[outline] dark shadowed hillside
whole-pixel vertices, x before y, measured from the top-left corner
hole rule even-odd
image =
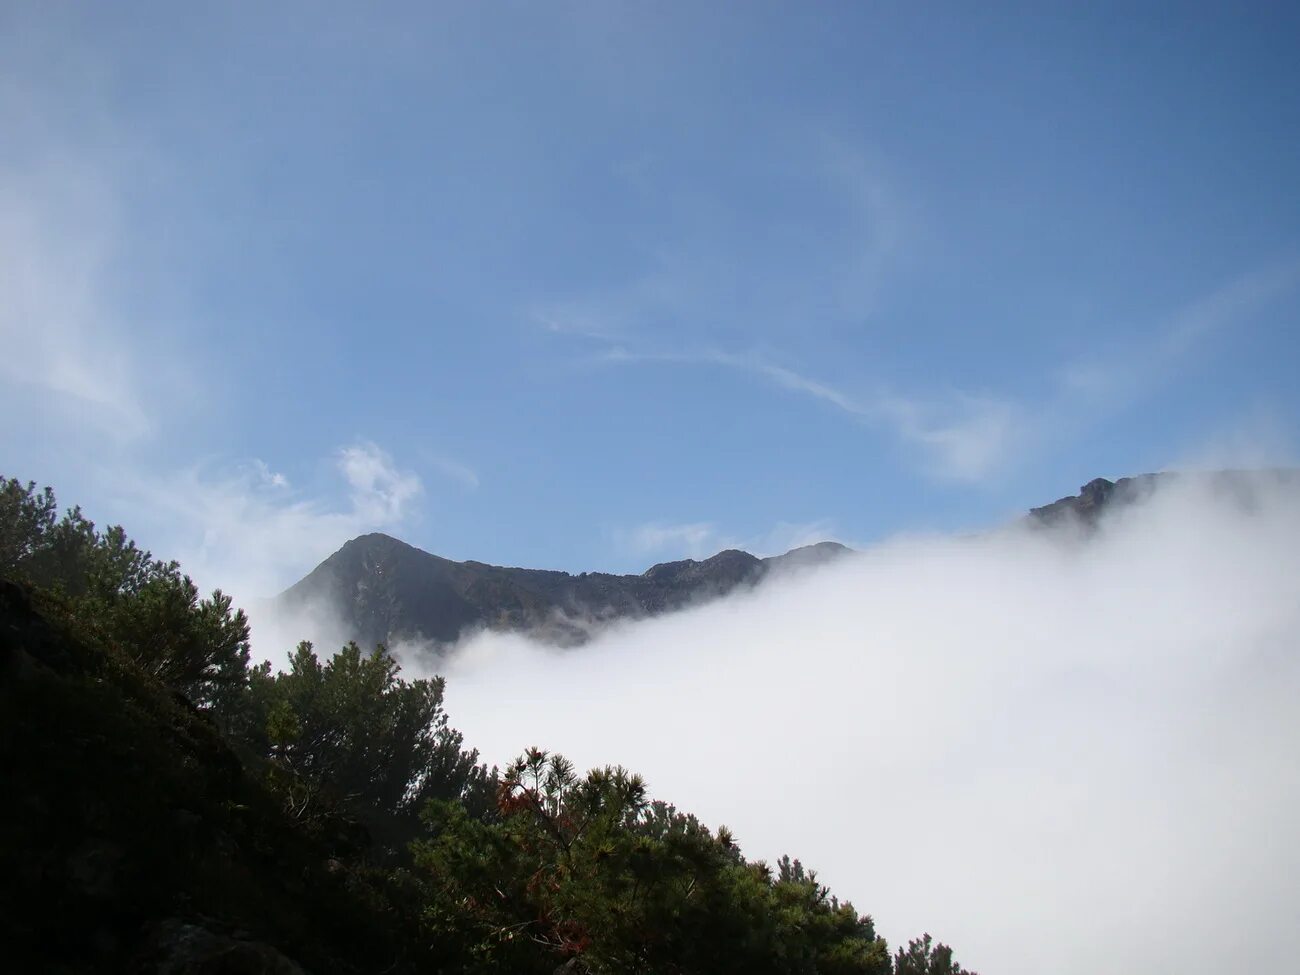
[[[691,559],[657,564],[638,576],[501,567],[474,561],[457,562],[439,557],[378,532],[353,539],[275,600],[276,610],[288,617],[326,611],[337,618],[338,635],[367,646],[410,638],[448,644],[473,627],[529,631],[557,645],[576,645],[585,641],[593,627],[612,620],[649,616],[720,596],[742,586],[752,585],[774,571],[817,565],[849,551],[845,546],[825,541],[764,560],[739,550],[727,550],[701,561]]]
[[[412,640],[446,645],[475,628],[522,631],[558,646],[582,645],[601,625],[624,619],[636,619],[686,607],[755,584],[775,571],[820,565],[852,551],[839,543],[821,542],[763,560],[740,550],[727,550],[701,561],[690,559],[658,564],[638,575],[580,573],[495,566],[475,561],[457,562],[434,555],[384,534],[372,533],[351,540],[273,602],[274,611],[301,635],[323,627],[320,637],[332,641],[356,640],[362,647]],[[1082,486],[1079,493],[1030,510],[1024,521],[1037,528],[1095,527],[1103,516],[1147,497],[1158,488],[1195,482],[1247,505],[1260,486],[1272,482],[1300,487],[1300,478],[1295,471],[1280,470],[1269,472],[1159,473],[1109,480],[1099,477]]]
[[[0,866],[8,879],[0,896],[0,933],[15,971],[183,973],[215,972],[346,973],[367,970],[376,958],[405,972],[417,966],[418,940],[398,933],[399,911],[382,902],[378,887],[348,858],[366,844],[363,828],[333,811],[312,821],[286,813],[259,765],[221,733],[211,715],[131,662],[123,649],[99,644],[84,626],[61,619],[61,606],[0,578],[0,758],[5,764],[7,800],[0,816]]]
[[[0,942],[12,971],[154,975],[408,975],[441,972],[469,975],[724,975],[730,973],[890,975],[951,971],[950,949],[925,935],[892,954],[870,918],[837,898],[799,860],[747,861],[733,835],[649,795],[645,780],[619,765],[580,771],[563,756],[532,747],[502,771],[481,765],[442,711],[443,678],[403,679],[397,662],[380,648],[365,654],[354,643],[323,659],[301,644],[283,671],[249,663],[247,619],[218,591],[204,600],[175,563],[156,560],[115,526],[102,531],[73,508],[60,518],[52,491],[0,478],[0,753],[8,799],[0,813]]]
[[[1165,472],[1125,477],[1113,482],[1104,478],[1097,478],[1082,486],[1078,495],[1064,497],[1050,504],[1031,509],[1028,518],[1029,524],[1044,527],[1058,527],[1071,524],[1087,528],[1095,527],[1102,517],[1149,497],[1154,491],[1179,485],[1200,487],[1235,503],[1249,506],[1255,503],[1259,491],[1268,487],[1300,488],[1300,471],[1288,469],[1275,469],[1263,471]]]

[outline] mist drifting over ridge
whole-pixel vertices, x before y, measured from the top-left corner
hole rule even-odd
[[[963,961],[980,970],[1006,973],[1208,971],[1276,965],[1299,950],[1300,860],[1292,825],[1300,819],[1300,718],[1293,706],[1300,688],[1300,496],[1293,481],[1262,475],[1227,491],[1208,478],[1175,479],[1102,519],[1093,532],[1015,527],[972,538],[900,538],[820,568],[764,581],[758,588],[678,613],[617,625],[578,651],[558,652],[517,634],[480,633],[464,643],[446,665],[451,719],[490,761],[504,762],[532,743],[565,753],[582,766],[619,762],[646,775],[654,794],[735,831],[748,856],[800,855],[839,894],[871,913],[894,945],[926,928],[961,946]]]

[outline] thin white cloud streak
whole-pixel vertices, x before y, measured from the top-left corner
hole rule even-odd
[[[548,332],[602,342],[615,340],[622,334],[622,330],[611,323],[607,315],[596,312],[573,303],[535,310],[530,317]]]
[[[710,353],[705,360],[730,367],[752,372],[764,377],[785,389],[805,394],[829,404],[842,411],[863,419],[870,419],[875,415],[875,411],[859,403],[838,389],[782,366],[776,365],[754,356],[741,356],[719,353]]]
[[[986,482],[1048,444],[1058,444],[1065,434],[1101,414],[1119,412],[1173,379],[1214,335],[1241,325],[1252,315],[1300,285],[1300,260],[1292,256],[1275,260],[1237,276],[1178,310],[1148,339],[1117,353],[1098,356],[1090,353],[1056,370],[1054,387],[1038,401],[994,391],[955,390],[942,396],[907,394],[879,385],[866,392],[850,392],[754,353],[697,350],[656,352],[641,348],[659,320],[690,320],[699,309],[680,302],[692,293],[680,268],[665,260],[663,269],[619,293],[557,303],[533,312],[532,318],[552,333],[576,336],[607,346],[598,362],[712,364],[748,372],[784,389],[809,396],[871,426],[884,429],[920,456],[927,471],[938,478],[974,484]],[[862,212],[868,232],[860,262],[864,294],[875,292],[887,263],[899,248],[907,223],[895,196],[860,151],[824,138],[826,169],[853,206]]]
[[[910,397],[882,389],[861,397],[754,354],[741,355],[713,350],[695,353],[641,353],[615,347],[602,355],[603,361],[628,363],[651,362],[717,365],[755,375],[779,387],[821,401],[858,421],[884,428],[904,444],[921,453],[929,470],[938,477],[966,483],[982,482],[1003,465],[1024,440],[1028,425],[1019,405],[991,394],[975,395],[956,392],[941,400]]]
[[[147,439],[197,406],[206,393],[182,351],[186,329],[173,310],[178,283],[185,279],[171,248],[161,249],[147,225],[153,212],[167,209],[163,193],[171,175],[163,155],[102,100],[112,81],[103,63],[45,23],[23,32],[26,41],[0,49],[0,131],[4,131],[5,151],[0,162],[0,360],[0,402],[11,399],[22,409],[38,415],[47,435],[90,432],[117,450]],[[40,55],[51,43],[57,47],[60,70],[49,74],[50,58]]]
[[[840,286],[845,298],[844,304],[861,318],[874,312],[877,298],[891,266],[899,261],[915,231],[915,219],[898,187],[884,177],[887,167],[882,161],[871,159],[868,150],[832,135],[823,135],[825,169],[831,181],[839,187],[849,205],[858,214],[861,231],[856,247],[852,251]]]
[[[1220,334],[1241,326],[1261,310],[1300,286],[1300,258],[1288,257],[1271,261],[1228,280],[1174,312],[1145,342],[1139,341],[1122,350],[1113,350],[1109,356],[1084,358],[1066,365],[1058,374],[1060,408],[1081,403],[1124,407],[1171,379],[1188,366],[1188,360]]]
[[[822,520],[798,523],[779,522],[767,532],[744,539],[722,533],[713,522],[670,523],[662,521],[653,521],[627,528],[616,529],[612,534],[615,546],[624,553],[643,558],[662,556],[674,559],[708,557],[726,549],[741,549],[760,557],[784,554],[793,549],[819,542],[838,540],[832,521]]]
[[[783,554],[793,549],[824,541],[842,541],[832,521],[827,519],[806,522],[779,522],[763,535],[752,538],[741,547],[760,557],[773,556]]]
[[[1222,503],[1185,484],[1129,511],[1086,547],[1066,546],[1024,533],[904,541],[687,612],[620,627],[581,650],[556,654],[517,636],[481,634],[450,665],[448,703],[453,722],[493,761],[505,761],[531,743],[563,751],[582,764],[623,763],[645,774],[655,794],[735,830],[748,854],[770,859],[788,850],[817,868],[840,896],[851,897],[895,944],[928,929],[955,946],[966,965],[1009,975],[1280,970],[1300,951],[1300,851],[1293,839],[1300,813],[1300,653],[1300,506],[1295,495],[1260,494],[1252,511]]]
[[[140,397],[142,386],[135,362],[122,341],[123,330],[111,312],[109,279],[119,227],[113,192],[103,173],[70,153],[47,154],[25,166],[0,167],[0,341],[5,348],[0,360],[0,377],[13,386],[37,391],[51,408],[91,423],[101,435],[131,439],[147,434],[154,425]]]
[[[821,125],[799,123],[785,133],[753,178],[774,180],[770,194],[800,211],[836,213],[841,218],[803,227],[787,213],[745,208],[745,220],[729,219],[710,180],[695,188],[677,182],[656,186],[654,162],[646,157],[612,166],[639,192],[660,195],[674,203],[664,211],[675,214],[659,232],[635,242],[644,255],[645,271],[618,285],[534,302],[527,317],[549,332],[603,342],[619,341],[678,328],[698,334],[734,315],[776,331],[807,330],[806,307],[831,308],[836,318],[860,321],[872,315],[888,270],[898,261],[913,236],[914,217],[903,189],[879,153]],[[737,233],[757,245],[765,258],[742,254],[735,241]],[[783,270],[773,275],[768,263]]]
[[[1271,262],[1242,274],[1194,302],[1182,310],[1160,342],[1161,351],[1167,356],[1181,355],[1214,333],[1237,326],[1253,314],[1300,285],[1300,258],[1290,257]]]
[[[650,556],[668,553],[675,557],[685,556],[695,558],[713,554],[722,546],[716,525],[706,522],[668,524],[661,522],[648,522],[629,529],[617,529],[614,533],[615,544],[622,550],[638,556]]]
[[[854,394],[754,353],[740,354],[716,350],[684,352],[642,352],[619,346],[606,350],[598,359],[614,363],[671,363],[720,366],[754,375],[780,388],[813,398],[865,424],[886,429],[900,442],[919,452],[933,476],[972,484],[984,482],[1044,444],[1057,441],[1084,418],[1120,411],[1173,379],[1214,336],[1241,325],[1270,304],[1300,286],[1300,259],[1289,257],[1268,263],[1233,278],[1174,313],[1152,338],[1120,355],[1076,361],[1057,371],[1055,388],[1036,405],[1008,395],[954,391],[941,398],[905,395],[881,386],[864,394]]]
[[[468,491],[473,491],[479,488],[481,481],[478,472],[468,465],[450,458],[438,456],[426,455],[425,459],[429,466],[440,475],[456,482],[464,489]]]
[[[1281,417],[1269,409],[1257,409],[1234,418],[1232,422],[1208,433],[1197,447],[1182,452],[1175,462],[1168,465],[1171,469],[1193,471],[1209,471],[1219,469],[1258,469],[1280,465],[1300,469],[1300,452],[1295,430]]]
[[[740,354],[716,350],[657,353],[618,347],[617,342],[633,346],[667,320],[685,322],[701,318],[701,308],[714,308],[718,282],[698,269],[712,264],[707,259],[673,260],[661,253],[658,270],[618,292],[551,304],[532,311],[533,320],[552,333],[581,337],[607,346],[600,362],[711,364],[749,373],[786,390],[812,397],[865,424],[886,430],[921,457],[927,470],[939,478],[971,483],[987,480],[1019,447],[1026,425],[1020,410],[1012,401],[989,394],[954,393],[936,397],[909,396],[880,386],[866,393],[851,393],[755,353]],[[900,191],[883,176],[888,167],[862,147],[826,131],[804,131],[795,142],[804,148],[803,166],[821,176],[817,182],[857,217],[857,232],[851,246],[823,255],[816,267],[833,272],[809,294],[809,301],[821,301],[828,290],[838,293],[842,311],[859,320],[872,312],[888,266],[898,259],[912,233],[913,218]],[[792,308],[769,325],[787,327],[799,318]],[[750,281],[748,291],[761,292],[766,284],[761,278]],[[808,257],[803,251],[790,255],[792,262]]]

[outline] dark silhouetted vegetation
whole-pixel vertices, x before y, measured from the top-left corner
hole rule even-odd
[[[9,789],[0,817],[1,937],[21,970],[170,972],[765,973],[968,975],[928,934],[892,956],[868,917],[839,901],[799,861],[784,857],[774,867],[745,859],[732,836],[649,796],[644,781],[621,767],[580,773],[563,757],[532,748],[502,772],[487,769],[447,721],[442,678],[406,681],[388,652],[350,644],[323,661],[310,644],[300,644],[283,672],[249,664],[248,621],[219,591],[204,600],[179,568],[137,548],[117,526],[101,532],[75,508],[59,517],[53,492],[10,480],[0,482],[0,752]]]

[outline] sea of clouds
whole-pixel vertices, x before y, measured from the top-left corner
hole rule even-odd
[[[519,635],[480,632],[444,663],[451,720],[490,762],[504,763],[531,744],[561,752],[585,767],[617,762],[645,775],[654,795],[735,831],[746,855],[770,860],[789,851],[867,914],[893,945],[928,930],[954,946],[963,965],[1002,975],[1282,970],[1300,954],[1300,490],[1268,478],[1228,494],[1195,477],[1174,482],[1103,522],[1097,533],[1035,531],[1021,525],[975,537],[903,537],[813,571],[802,571],[690,611],[616,626],[581,649],[558,651]]]

